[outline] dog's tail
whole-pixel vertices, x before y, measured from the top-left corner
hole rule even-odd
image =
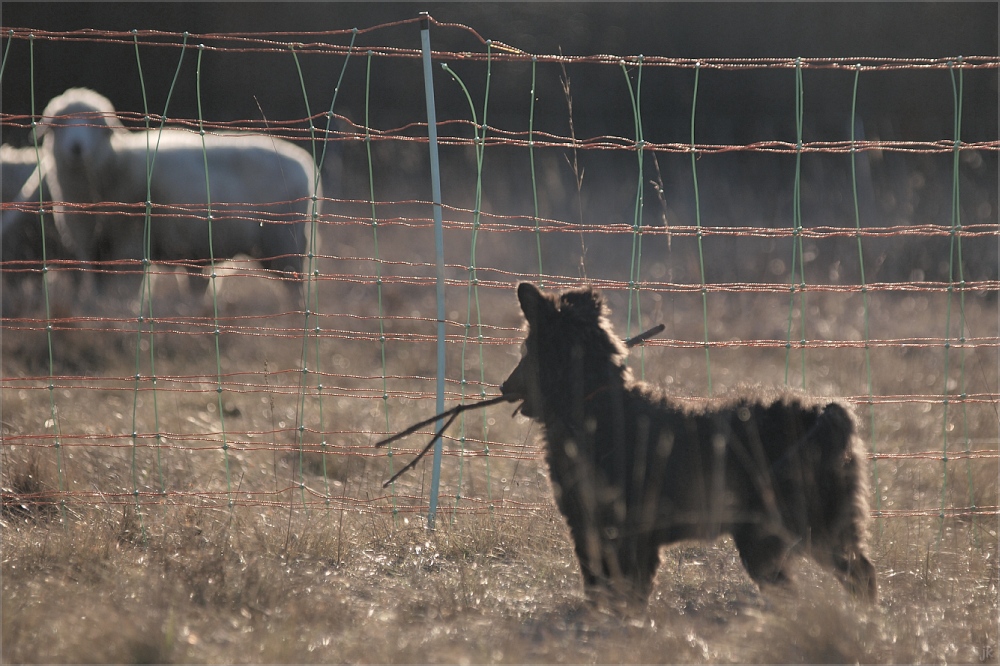
[[[856,430],[855,422],[852,415],[844,405],[838,402],[829,402],[820,414],[815,425],[817,438],[820,442],[823,453],[824,461],[832,463],[836,460],[851,454],[851,446]]]
[[[836,497],[827,519],[833,525],[842,527],[850,526],[861,531],[848,537],[852,541],[865,541],[865,535],[862,526],[867,522],[869,509],[869,490],[868,475],[865,465],[867,459],[861,439],[858,435],[855,418],[848,407],[838,402],[831,402],[825,406],[816,423],[815,439],[820,447],[820,468],[817,475],[826,480],[831,499]]]
[[[851,498],[868,489],[861,486],[867,478],[862,469],[864,457],[857,431],[855,419],[848,407],[838,402],[830,402],[824,407],[815,424],[812,439],[819,447],[819,476],[828,480],[835,497]]]

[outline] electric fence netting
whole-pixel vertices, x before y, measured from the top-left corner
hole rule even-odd
[[[742,383],[788,385],[854,402],[869,451],[874,515],[994,523],[998,512],[998,316],[997,135],[962,105],[997,78],[997,57],[717,59],[532,54],[481,37],[468,27],[428,21],[423,49],[417,19],[368,28],[298,34],[2,30],[2,82],[23,97],[28,113],[3,110],[4,137],[30,151],[32,172],[6,195],[11,166],[4,164],[2,365],[3,519],[40,514],[71,516],[89,505],[133,507],[141,522],[155,519],[159,507],[283,507],[310,512],[386,513],[401,521],[432,513],[530,516],[552,504],[532,425],[504,404],[461,417],[445,432],[437,455],[383,489],[382,484],[421,450],[419,436],[377,450],[373,443],[449,406],[490,398],[516,363],[523,332],[513,286],[524,280],[552,290],[593,284],[607,295],[616,329],[627,338],[662,321],[664,333],[631,350],[633,372],[689,402],[704,401]],[[65,117],[46,117],[35,60],[97,43],[133,60],[141,108],[115,108],[122,132],[143,137],[142,179],[132,198],[59,198],[49,137]],[[299,213],[282,213],[282,202],[227,196],[229,175],[209,165],[213,141],[261,138],[300,147],[312,159],[311,188]],[[218,89],[218,80],[243,64],[283,72],[275,97],[296,101],[298,116],[273,117],[261,99],[259,118],[223,119],[207,112],[238,91]],[[229,243],[240,222],[303,237],[297,275],[271,267],[277,245]],[[197,200],[162,200],[162,178],[196,178],[168,170],[179,133],[198,139]],[[739,79],[765,90],[768,102],[721,108],[720,93]],[[205,256],[181,256],[164,248],[188,243],[175,219],[199,222],[208,241]],[[89,220],[96,240],[91,257],[74,247],[66,225]],[[478,50],[433,50],[436,38],[450,35],[478,45]],[[112,114],[84,113],[75,122],[100,134]],[[902,88],[926,102],[917,107],[888,99]],[[17,53],[28,55],[26,70],[7,66]],[[134,244],[110,243],[132,233]]]

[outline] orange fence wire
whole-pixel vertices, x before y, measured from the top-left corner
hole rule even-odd
[[[438,122],[439,143],[454,147],[575,150],[703,156],[731,153],[860,155],[867,154],[937,155],[1000,152],[1000,140],[913,140],[755,141],[743,144],[657,142],[612,135],[580,137],[548,131],[516,131],[459,118]],[[384,459],[370,444],[327,443],[326,438],[378,438],[388,431],[309,426],[219,430],[135,432],[82,432],[76,423],[56,433],[48,423],[41,431],[5,432],[1,447],[70,452],[91,447],[200,454],[267,452]],[[353,46],[352,38],[419,21],[408,19],[362,29],[287,33],[184,33],[149,30],[117,31],[101,30],[51,31],[4,26],[0,32],[8,40],[66,44],[95,43],[236,53],[290,53],[333,57],[420,58],[420,50],[387,46]],[[513,46],[487,40],[469,26],[431,21],[436,28],[467,32],[491,52],[433,52],[437,62],[526,62],[744,71],[767,69],[838,70],[851,72],[997,70],[998,56],[923,58],[851,57],[825,58],[675,58],[647,56],[529,54]],[[36,494],[3,490],[3,505],[172,505],[208,508],[288,506],[290,496],[301,493],[301,507],[364,512],[422,512],[426,499],[406,492],[360,497],[333,495],[301,481],[270,490],[51,490]],[[658,279],[586,279],[563,274],[527,274],[501,266],[478,266],[477,287],[507,291],[515,279],[540,278],[551,289],[591,284],[610,292],[631,290],[675,296],[729,294],[882,294],[993,295],[1000,293],[1000,279],[893,281],[839,284],[744,281],[697,283]],[[287,314],[140,317],[140,325],[156,326],[156,333],[202,339],[220,335],[281,340],[430,344],[435,335],[415,330],[378,330],[384,322],[430,331],[435,318],[381,311],[377,314],[315,313],[316,332],[288,325]],[[5,361],[0,388],[6,395],[73,391],[190,396],[225,390],[228,394],[298,397],[302,391],[299,369],[131,375],[11,374]],[[115,114],[130,129],[167,122],[171,127],[217,133],[265,134],[300,142],[315,140],[354,145],[428,143],[426,121],[379,129],[332,111],[293,119],[208,121],[120,111]],[[974,222],[960,225],[920,223],[862,227],[818,225],[806,228],[675,224],[641,227],[643,237],[677,239],[721,238],[795,240],[938,238],[953,242],[996,243],[1000,233],[997,223]],[[953,337],[903,336],[859,340],[801,339],[692,340],[662,336],[646,343],[652,349],[691,350],[989,350],[1000,346],[1000,335],[980,332]],[[412,213],[432,205],[421,199],[380,200],[326,197],[316,223],[325,230],[371,227],[372,217],[347,211],[379,208],[378,230],[421,230],[433,227],[433,219]],[[379,375],[313,369],[326,398],[349,398],[373,404],[399,399],[431,402],[432,392],[419,386],[433,380],[416,374],[385,372]],[[581,225],[560,219],[444,204],[448,232],[557,235],[578,233]],[[320,291],[328,284],[434,287],[433,262],[378,258],[378,263],[394,273],[322,272],[313,283]],[[97,333],[136,325],[135,317],[25,314],[2,318],[5,333]],[[860,407],[907,405],[996,407],[1000,399],[995,379],[977,392],[864,394],[844,398]],[[62,258],[2,261],[3,278],[82,273],[143,274],[142,260],[84,262]],[[539,456],[535,445],[448,434],[444,456],[463,459],[534,460]],[[3,213],[49,214],[63,207],[79,214],[105,214],[110,205],[123,217],[145,218],[147,204],[131,202],[16,201],[3,203]],[[997,461],[1000,453],[993,441],[966,437],[966,450],[872,452],[870,461]],[[442,505],[464,513],[518,516],[539,511],[550,505],[503,497],[470,497],[460,493],[442,496]],[[962,506],[873,510],[880,517],[942,517],[997,516],[1000,506]],[[295,223],[297,217],[258,206],[213,203],[211,211],[216,220],[247,219],[269,224]],[[514,348],[522,338],[519,328],[485,323],[477,345]],[[486,382],[448,379],[448,399],[467,400],[472,389],[495,393],[499,386]],[[285,282],[289,277],[258,269],[252,260],[231,259],[231,275]],[[202,219],[208,210],[205,205],[164,205],[151,215]],[[154,277],[171,275],[174,269],[201,270],[207,261],[160,261],[146,272]],[[4,126],[25,130],[46,126],[39,115],[0,113]],[[469,285],[469,264],[449,262],[446,287],[460,290]],[[468,341],[468,323],[449,318],[446,340],[453,350]],[[588,224],[586,233],[620,237],[634,233],[633,224]],[[325,262],[372,262],[372,256],[335,254],[321,250],[312,257]],[[325,441],[278,442],[279,438],[306,434]],[[416,455],[419,445],[396,448],[394,455]],[[393,382],[406,388],[383,388],[378,382]],[[329,120],[337,120],[336,129],[322,129]]]

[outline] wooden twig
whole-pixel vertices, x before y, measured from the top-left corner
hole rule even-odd
[[[657,335],[665,329],[665,325],[661,323],[644,332],[629,339],[625,342],[626,346],[630,348],[635,346]]]
[[[420,422],[393,436],[377,442],[375,446],[380,447],[407,436],[424,426],[448,416],[447,422],[437,431],[432,439],[425,447],[412,461],[402,468],[383,484],[383,488],[387,487],[408,470],[413,468],[419,461],[433,446],[460,413],[468,410],[481,408],[502,402],[515,402],[521,399],[518,395],[502,395],[475,403],[461,404],[426,420]]]
[[[514,402],[520,399],[520,397],[509,395],[502,395],[479,402],[458,405],[441,413],[417,423],[395,435],[377,442],[374,446],[378,448],[403,438],[431,423],[450,416],[456,416],[462,412],[468,410],[487,406],[506,401]]]
[[[392,436],[381,440],[375,444],[376,449],[406,437],[423,427],[447,417],[446,423],[438,430],[428,444],[412,460],[393,475],[390,479],[383,483],[383,488],[387,487],[405,473],[414,467],[442,436],[445,430],[452,424],[459,414],[472,409],[482,408],[503,402],[516,402],[524,398],[516,393],[498,396],[475,403],[461,404],[434,416],[419,422]],[[666,328],[662,323],[624,342],[629,347],[633,347],[660,333]]]

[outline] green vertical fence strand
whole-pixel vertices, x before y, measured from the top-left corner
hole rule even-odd
[[[334,114],[333,110],[341,87],[348,63],[353,52],[354,45],[358,32],[358,28],[353,28],[351,40],[339,75],[330,106],[326,114],[327,120],[324,135],[327,139],[323,143],[319,158],[317,174],[319,176],[325,162],[326,152],[330,142],[331,126],[333,122]]]
[[[640,299],[638,294],[640,279],[642,233],[641,229],[644,199],[644,142],[641,113],[641,89],[643,56],[639,54],[636,82],[634,91],[624,60],[619,63],[625,76],[632,107],[635,141],[635,148],[637,156],[637,173],[638,179],[633,211],[632,242],[629,283],[628,313],[626,327],[626,338],[631,337],[633,301],[635,306],[637,328],[642,328]],[[644,345],[640,345],[640,378],[644,380]]]
[[[971,441],[969,431],[967,403],[966,364],[966,344],[967,327],[966,323],[964,265],[962,255],[962,230],[960,206],[960,176],[959,172],[961,140],[961,125],[964,81],[961,55],[957,60],[959,65],[958,74],[957,91],[954,73],[954,68],[950,68],[953,91],[955,98],[955,144],[953,158],[953,200],[952,213],[953,217],[952,232],[955,243],[959,290],[960,323],[959,328],[959,352],[960,372],[959,387],[962,410],[963,434],[965,446],[969,504],[973,512],[977,510],[975,498],[972,470]],[[978,541],[980,524],[975,522],[974,538]]]
[[[805,294],[806,286],[804,273],[801,208],[801,168],[804,95],[802,80],[801,59],[796,57],[795,76],[795,113],[797,142],[793,197],[793,239],[790,281],[790,299],[786,348],[785,383],[789,382],[790,361],[791,357],[793,316],[795,311],[795,293],[798,288],[800,298],[799,303],[800,335],[799,341],[802,389],[806,388],[806,365],[805,360],[806,338],[806,309]],[[796,266],[801,280],[796,284]]]
[[[475,213],[477,219],[475,223],[477,236],[482,204],[482,175],[485,144],[485,135],[487,131],[487,119],[492,68],[492,46],[491,41],[487,39],[487,70],[483,106],[483,120],[479,143],[479,153],[477,161],[477,189]],[[485,382],[484,338],[482,327],[482,316],[479,298],[477,276],[473,276],[473,293],[475,301],[477,336],[477,347],[479,359],[479,400],[486,399]],[[487,484],[487,500],[491,507],[492,500],[488,429],[487,417],[485,410],[480,410],[481,429],[483,434],[486,480]],[[471,268],[475,269],[475,257],[476,241],[474,236],[471,245],[473,263]],[[464,434],[465,426],[463,413],[463,459],[464,457]],[[470,321],[467,311],[467,323]],[[463,373],[466,368],[463,362]]]
[[[690,125],[690,150],[695,208],[696,232],[701,288],[701,293],[704,335],[704,343],[707,378],[707,388],[709,396],[713,394],[709,339],[709,327],[707,309],[707,293],[705,275],[705,265],[703,249],[703,235],[701,222],[700,199],[696,162],[698,157],[695,145],[695,125],[699,79],[700,75],[700,62],[695,62],[695,68]]]
[[[428,131],[429,154],[434,223],[435,257],[435,287],[437,318],[436,325],[436,349],[437,353],[436,376],[436,404],[438,413],[444,412],[444,386],[446,370],[445,335],[445,274],[440,166],[438,144],[436,106],[433,83],[430,40],[430,15],[423,11],[420,16],[422,63]],[[440,479],[440,468],[443,442],[439,439],[436,443],[433,457],[432,478],[428,509],[427,526],[432,529],[435,525]],[[438,430],[444,425],[439,420],[435,426]]]
[[[310,149],[313,168],[313,184],[309,212],[309,240],[301,288],[304,306],[303,321],[303,340],[301,356],[301,370],[296,434],[300,457],[300,482],[304,491],[305,417],[311,375],[317,378],[316,394],[318,429],[320,433],[326,432],[324,426],[321,375],[321,357],[319,353],[319,319],[317,258],[315,254],[318,220],[318,193],[320,189],[321,177],[320,169],[317,164],[316,129],[312,119],[311,107],[300,63],[294,45],[290,45],[290,49],[296,69],[307,117],[309,121]],[[321,442],[321,466],[324,485],[324,499],[328,507],[330,500],[330,486],[326,463],[326,451],[327,443],[324,437]],[[309,366],[309,346],[311,333],[316,347],[316,352],[311,372]],[[315,321],[311,326],[310,319]]]
[[[146,299],[150,292],[149,277],[149,251],[148,233],[151,208],[150,203],[150,179],[151,175],[149,141],[150,119],[148,109],[148,101],[139,51],[137,32],[133,29],[133,40],[141,93],[143,101],[143,108],[146,144],[146,201],[144,221],[144,241],[143,274],[140,290],[139,310],[137,320],[137,331],[132,416],[131,451],[131,474],[137,515],[143,540],[147,538],[139,498],[137,460],[136,462],[138,433],[137,420],[139,388],[141,380],[141,342],[144,326],[147,319],[144,314]],[[151,348],[153,343],[152,316],[152,303],[149,302],[149,320],[150,330],[149,341]],[[162,467],[159,471],[162,489]]]
[[[532,74],[529,113],[529,129],[528,144],[533,202],[533,216],[538,263],[538,279],[540,287],[544,286],[543,279],[542,254],[540,237],[538,194],[535,164],[533,131],[534,125],[534,116],[536,93],[536,76],[537,56],[532,56]]]
[[[39,180],[39,220],[41,236],[42,256],[43,291],[45,307],[46,334],[49,369],[48,393],[49,397],[50,418],[55,436],[54,447],[56,454],[57,479],[60,496],[60,514],[64,525],[66,517],[66,502],[64,494],[63,461],[61,441],[61,430],[54,395],[54,362],[52,332],[53,332],[49,288],[49,272],[44,217],[44,209],[45,197],[41,180]],[[34,82],[34,35],[29,33],[29,79],[32,117],[31,128],[32,141],[35,151],[37,169],[40,169],[39,143]]]
[[[152,303],[151,256],[151,180],[159,145],[173,92],[181,70],[188,34],[184,32],[180,57],[168,93],[158,132],[156,146],[150,146],[150,140],[153,134],[148,105],[148,99],[139,50],[138,31],[132,30],[141,93],[143,101],[146,147],[146,198],[144,203],[142,276],[137,323],[137,329],[131,439],[132,448],[131,465],[133,492],[142,538],[146,538],[145,522],[139,499],[139,490],[137,457],[138,423],[138,397],[142,381],[141,346],[144,330],[148,330],[149,368],[149,377],[153,410],[153,436],[156,442],[156,465],[160,496],[166,495],[166,484],[162,459],[162,435],[160,431],[157,384],[155,369],[155,322]]]
[[[210,278],[213,306],[214,340],[217,380],[216,392],[222,442],[222,447],[226,476],[228,504],[231,510],[234,505],[232,493],[229,450],[223,405],[223,387],[221,365],[220,339],[221,333],[219,324],[216,263],[214,254],[212,205],[209,168],[204,126],[201,89],[201,67],[204,45],[199,43],[196,70],[196,93],[199,133],[202,143],[206,190],[206,217],[211,271]]]
[[[370,49],[367,53],[365,88],[365,143],[367,157],[371,211],[371,222],[373,237],[373,259],[375,267],[381,367],[382,398],[386,432],[390,432],[387,384],[386,357],[386,341],[384,329],[384,315],[382,293],[381,262],[378,239],[378,223],[375,198],[373,168],[371,149],[370,111],[371,68],[373,53]],[[395,483],[393,483],[391,497],[394,524],[398,516],[398,510]],[[390,444],[387,454],[389,467],[389,475],[393,475],[393,449]]]
[[[0,62],[0,82],[2,82],[4,72],[8,61],[8,57],[13,41],[14,30],[9,30],[7,42],[4,51],[2,59]]]
[[[190,33],[184,32],[177,66],[168,91],[157,135],[157,142],[152,154],[152,158],[147,160],[147,195],[145,204],[144,223],[144,276],[143,281],[145,296],[149,305],[149,346],[150,372],[154,417],[154,428],[157,451],[157,465],[161,472],[160,480],[161,484],[160,490],[161,496],[166,494],[166,486],[162,471],[161,458],[162,438],[159,423],[158,397],[156,392],[157,380],[155,369],[154,321],[151,300],[151,282],[148,278],[151,254],[150,244],[152,219],[151,214],[151,179],[157,153],[164,129],[170,104],[180,73]],[[149,154],[148,137],[147,139],[147,157]],[[143,311],[140,298],[140,314]]]
[[[949,71],[952,86],[954,119],[953,124],[954,139],[952,181],[952,193],[948,289],[947,287],[946,330],[945,337],[942,436],[942,483],[940,503],[940,522],[938,548],[943,534],[947,488],[949,405],[951,401],[948,385],[949,381],[949,363],[951,351],[951,320],[954,293],[957,287],[959,294],[959,319],[957,340],[959,344],[959,375],[958,388],[965,423],[963,429],[966,436],[966,451],[971,447],[967,437],[968,430],[965,401],[966,393],[965,366],[965,333],[966,327],[964,301],[965,284],[962,263],[960,197],[960,162],[963,89],[963,71],[958,58],[958,77],[956,82],[954,61],[949,63]],[[971,468],[968,472],[970,499],[973,495]]]
[[[318,245],[319,220],[319,201],[316,194],[320,191],[322,176],[322,168],[325,161],[326,151],[329,144],[330,128],[333,121],[336,102],[358,31],[355,27],[335,88],[330,106],[326,114],[327,119],[322,146],[317,162],[316,157],[315,136],[312,134],[312,149],[315,164],[312,205],[310,211],[310,230],[308,243],[309,251],[305,279],[306,328],[305,337],[313,333],[314,345],[314,366],[317,379],[316,390],[316,397],[318,404],[319,432],[324,433],[321,443],[322,471],[324,479],[325,499],[326,507],[330,505],[329,480],[326,459],[329,445],[325,435],[323,404],[323,386],[320,373],[321,363],[320,339],[322,331],[319,316],[319,296],[318,292],[320,272],[315,251]],[[296,55],[295,60],[309,117],[311,117],[304,81]],[[310,330],[308,323],[308,314],[310,306],[315,314],[315,326]],[[307,359],[307,354],[304,350],[303,358]],[[307,366],[304,360],[303,367]]]
[[[857,93],[860,68],[860,63],[855,70],[851,110],[851,166],[852,188],[857,245],[864,320],[864,354],[866,370],[867,401],[870,433],[869,438],[872,453],[876,455],[878,450],[875,426],[875,414],[873,396],[873,376],[870,349],[870,305],[864,266],[864,257],[860,229],[860,215],[856,169],[856,148],[855,144],[857,97]],[[881,495],[879,489],[878,464],[877,458],[872,459],[873,486],[875,497],[876,514],[880,531],[883,526],[881,515]]]
[[[491,72],[491,59],[492,55],[491,42],[487,39],[487,67],[486,86],[483,105],[483,120],[481,125],[470,93],[461,78],[446,64],[441,65],[460,86],[466,98],[473,119],[474,131],[474,147],[476,152],[477,178],[470,255],[469,278],[467,301],[467,313],[464,331],[461,359],[461,399],[464,404],[468,383],[466,365],[469,337],[472,326],[472,313],[475,308],[480,374],[480,399],[485,398],[485,366],[483,354],[484,342],[478,288],[477,263],[476,251],[481,219],[482,191],[482,173]],[[464,414],[461,419],[460,432],[460,442],[464,459],[464,445],[466,438],[466,423]],[[489,459],[487,454],[486,462],[487,486],[488,498],[491,499],[491,482],[489,470]],[[460,461],[460,471],[459,490],[456,494],[456,506],[461,494],[461,476],[464,467]],[[484,412],[481,416],[485,442],[486,424],[486,416]]]
[[[152,306],[152,287],[150,275],[151,259],[151,226],[152,222],[151,179],[171,100],[181,69],[186,48],[188,33],[183,34],[182,46],[177,67],[169,88],[157,135],[157,144],[151,148],[149,143],[152,135],[147,95],[139,52],[137,30],[132,30],[143,101],[146,136],[146,199],[144,208],[143,253],[143,276],[140,289],[139,314],[137,321],[137,336],[136,369],[132,426],[134,439],[137,435],[137,399],[141,381],[140,350],[144,324],[148,326],[149,361],[154,423],[154,435],[156,442],[157,467],[160,484],[160,494],[165,495],[165,481],[162,463],[162,435],[160,431],[157,386],[157,379],[155,371],[155,321]]]

